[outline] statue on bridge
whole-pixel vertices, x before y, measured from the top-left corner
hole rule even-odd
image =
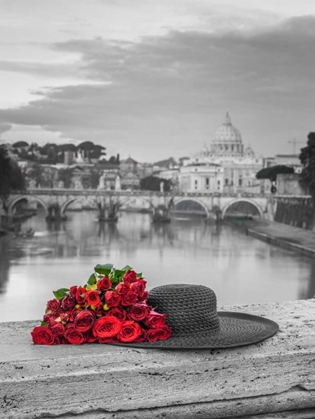
[[[106,203],[105,200],[101,201],[98,202],[97,205],[99,212],[98,220],[101,222],[117,222],[118,220],[118,213],[119,209],[121,206],[119,202],[117,201],[113,201],[111,198],[109,203]]]
[[[46,216],[46,220],[49,221],[56,221],[65,220],[67,219],[66,215],[62,215],[60,205],[57,203],[53,203],[48,206],[48,215]]]

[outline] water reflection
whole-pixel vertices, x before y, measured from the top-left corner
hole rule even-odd
[[[203,284],[213,288],[217,295],[219,305],[309,298],[315,295],[315,263],[312,259],[298,255],[291,251],[281,249],[247,236],[228,226],[206,225],[202,219],[196,218],[188,219],[183,217],[175,219],[169,224],[152,224],[148,214],[122,213],[118,223],[99,223],[95,212],[68,213],[68,221],[47,223],[43,217],[34,217],[26,222],[22,229],[32,227],[36,232],[32,239],[5,237],[0,239],[0,321],[31,319],[41,318],[46,301],[52,297],[51,291],[61,287],[68,287],[74,284],[84,284],[89,276],[94,264],[111,262],[117,266],[131,265],[138,271],[142,271],[148,281],[148,288],[167,283],[190,283]],[[32,299],[25,298],[32,295]]]

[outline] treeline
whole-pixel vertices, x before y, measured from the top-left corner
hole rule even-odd
[[[78,146],[71,143],[63,144],[48,143],[43,146],[41,146],[36,143],[29,144],[23,140],[12,144],[12,152],[18,156],[21,159],[42,163],[50,164],[63,163],[64,161],[66,152],[71,152],[75,154],[81,153],[84,159],[89,162],[97,161],[101,156],[105,158],[106,154],[105,147],[94,143],[90,141],[81,142]],[[119,156],[115,157],[113,156],[108,160],[112,163],[119,164]]]
[[[25,187],[25,179],[21,171],[21,170],[16,162],[9,158],[7,149],[4,145],[0,145],[0,199],[5,200],[13,190],[23,190]]]

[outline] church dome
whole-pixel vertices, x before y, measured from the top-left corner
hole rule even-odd
[[[214,137],[213,142],[218,143],[242,143],[242,140],[241,135],[238,129],[233,126],[231,122],[231,119],[228,112],[227,113],[222,125],[218,128],[216,132]]]

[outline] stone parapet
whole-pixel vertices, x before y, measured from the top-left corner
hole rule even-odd
[[[57,346],[36,346],[31,343],[30,332],[38,322],[32,321],[9,323],[0,323],[0,418],[203,418],[315,418],[315,299],[301,301],[268,303],[225,307],[220,310],[245,312],[267,317],[279,323],[280,330],[275,336],[258,344],[233,349],[177,351],[135,349],[108,345],[88,344],[80,346],[63,345]]]

